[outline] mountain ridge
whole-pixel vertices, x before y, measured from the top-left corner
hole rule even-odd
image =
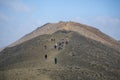
[[[47,23],[42,26],[37,28],[37,29],[30,33],[24,36],[20,39],[14,43],[8,46],[10,47],[23,43],[23,42],[31,39],[36,37],[40,35],[47,34],[51,34],[59,30],[63,30],[72,31],[78,32],[80,34],[84,36],[100,42],[104,44],[108,45],[117,49],[120,49],[120,43],[114,39],[107,35],[103,33],[99,30],[96,28],[83,24],[75,22],[69,21],[70,22],[65,22],[61,21],[58,23]]]

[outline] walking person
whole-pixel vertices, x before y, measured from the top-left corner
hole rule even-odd
[[[57,63],[57,58],[55,56],[54,61],[56,65]]]
[[[47,59],[47,53],[45,56],[45,59]]]

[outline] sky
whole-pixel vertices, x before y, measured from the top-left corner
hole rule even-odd
[[[31,32],[36,29],[36,28],[41,26],[46,23],[53,23],[61,21],[73,21],[78,22],[92,26],[96,27],[97,28],[106,34],[112,37],[117,40],[120,40],[120,0],[0,0],[0,48],[6,47],[7,46],[16,41],[25,35]]]

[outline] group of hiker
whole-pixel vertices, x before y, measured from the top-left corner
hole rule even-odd
[[[62,40],[60,41],[56,43],[55,42],[54,49],[58,49],[59,50],[63,49],[64,46],[68,44],[68,40],[64,39],[60,39]]]
[[[55,48],[53,49],[59,50],[63,49],[65,45],[69,44],[68,43],[68,39],[66,38],[67,39],[62,39],[58,42],[56,42],[53,47]],[[57,64],[57,58],[55,56],[54,61],[54,63]],[[54,41],[55,42],[55,39],[53,38],[51,38],[52,43]],[[46,55],[48,54],[45,54],[45,58],[46,60],[48,56]],[[47,45],[44,45],[44,48],[47,49]]]

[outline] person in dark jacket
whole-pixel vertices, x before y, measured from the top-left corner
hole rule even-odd
[[[54,46],[55,50],[57,47],[55,44]]]
[[[45,56],[45,59],[47,59],[47,53]]]
[[[56,65],[57,63],[57,58],[55,56],[54,61]]]

